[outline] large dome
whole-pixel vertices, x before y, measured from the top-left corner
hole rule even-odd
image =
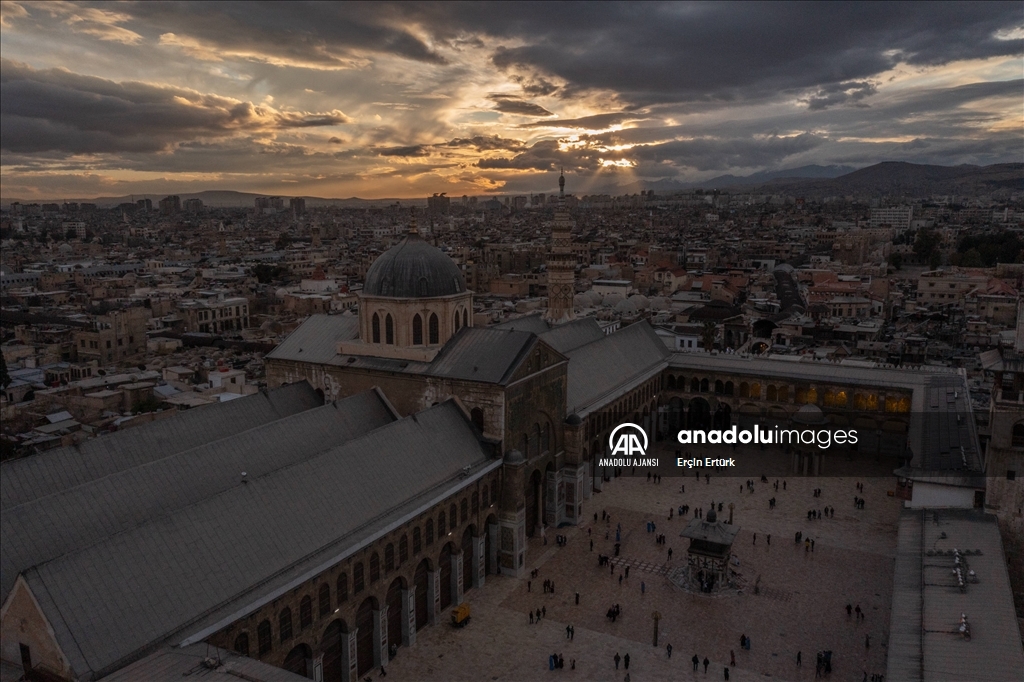
[[[447,296],[466,292],[465,282],[461,272],[452,259],[417,235],[411,234],[377,258],[367,272],[363,291],[365,295],[401,298],[431,298]]]

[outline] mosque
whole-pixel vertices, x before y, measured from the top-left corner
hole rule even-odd
[[[528,570],[527,539],[546,527],[580,523],[588,514],[587,501],[607,484],[609,473],[598,466],[612,430],[623,421],[640,425],[654,440],[681,427],[786,417],[811,404],[834,423],[850,420],[876,434],[900,433],[908,478],[945,466],[952,446],[958,471],[981,469],[976,435],[963,426],[935,441],[936,424],[957,423],[966,395],[963,374],[671,351],[646,321],[607,334],[593,318],[577,318],[573,309],[574,265],[570,257],[571,221],[565,209],[562,177],[549,263],[547,311],[489,327],[475,326],[472,294],[454,261],[412,231],[369,267],[357,315],[312,315],[266,357],[266,391],[1,465],[0,657],[57,679],[154,679],[168,670],[168,652],[194,652],[206,646],[241,656],[246,679],[354,681],[387,661],[397,647],[414,646],[418,630],[443,621],[445,610],[495,574],[519,578]],[[969,507],[976,501],[970,476],[949,487],[932,475],[919,485],[933,497],[947,493]],[[910,407],[934,414],[931,422],[914,426]]]

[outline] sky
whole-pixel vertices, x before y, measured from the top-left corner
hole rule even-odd
[[[653,183],[687,182],[816,164],[861,167],[888,160],[948,165],[1024,162],[1024,4],[1019,2],[627,3],[427,3],[3,2],[0,32],[0,192],[5,199],[79,198],[148,193],[184,193],[212,189],[343,198],[421,197],[444,191],[448,196],[551,192],[564,166],[568,192],[636,191]]]

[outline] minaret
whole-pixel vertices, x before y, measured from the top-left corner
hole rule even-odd
[[[544,317],[550,324],[558,324],[576,319],[573,309],[575,263],[575,258],[571,250],[571,233],[572,223],[565,208],[564,191],[565,180],[563,171],[559,178],[559,199],[553,222],[551,248],[547,263],[548,283],[548,307]]]

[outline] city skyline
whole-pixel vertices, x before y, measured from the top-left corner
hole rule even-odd
[[[372,198],[552,191],[555,172],[563,164],[577,193],[671,181],[684,182],[813,164],[861,167],[888,160],[938,164],[987,164],[1021,160],[1021,53],[1024,28],[1018,3],[762,5],[660,4],[461,4],[227,5],[211,3],[3,3],[1,42],[3,54],[1,110],[3,197],[24,199],[229,190],[274,194]]]

